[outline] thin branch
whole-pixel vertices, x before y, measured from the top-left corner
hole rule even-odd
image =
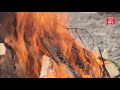
[[[103,65],[104,70],[103,75],[104,77],[105,71],[107,75],[110,79],[110,75],[105,66],[104,59],[101,52],[100,48],[98,47],[101,57],[101,58]]]
[[[88,49],[88,48],[84,41],[81,37],[78,31],[79,30],[84,30],[87,34],[88,32],[89,36],[87,40],[91,37],[93,41],[93,43],[92,41],[93,45],[92,43],[93,47],[89,50],[91,51],[94,47],[94,40],[93,36],[85,29],[77,28],[66,28],[67,30],[71,29],[76,30],[74,31],[78,34],[79,38],[87,49]]]

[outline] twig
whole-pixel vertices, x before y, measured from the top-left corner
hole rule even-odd
[[[86,48],[88,49],[88,48],[84,41],[81,37],[78,31],[79,30],[84,30],[87,34],[88,32],[89,36],[87,40],[89,40],[90,36],[92,38],[93,42],[92,41],[93,45],[93,47],[89,50],[91,51],[94,47],[94,39],[90,33],[85,29],[75,28],[66,28],[67,30],[72,29],[74,29],[77,34],[78,34],[79,38]]]
[[[100,54],[102,61],[104,70],[103,75],[104,77],[106,71],[107,76],[110,78],[110,75],[105,66],[104,59],[101,52],[100,48],[98,47]]]

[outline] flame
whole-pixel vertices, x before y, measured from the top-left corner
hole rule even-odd
[[[39,77],[40,73],[41,65],[40,61],[43,55],[47,55],[50,56],[48,51],[45,48],[41,42],[42,39],[48,39],[58,48],[59,48],[62,53],[65,57],[66,59],[71,65],[82,77],[87,78],[95,77],[98,78],[103,76],[103,70],[102,63],[100,63],[100,59],[96,55],[91,52],[87,51],[80,46],[73,38],[67,30],[67,29],[62,26],[66,26],[67,22],[68,13],[50,12],[16,12],[14,17],[15,21],[15,25],[11,25],[11,26],[9,29],[7,24],[5,27],[10,31],[9,33],[5,40],[5,42],[9,44],[15,51],[18,61],[18,62],[22,68],[23,73],[26,75],[34,75],[37,77]],[[63,67],[60,67],[57,72],[57,76],[60,77],[62,75],[66,77],[68,77],[68,75],[61,74],[62,68]],[[84,66],[84,68],[81,68],[76,65],[76,62],[77,60],[82,62]]]

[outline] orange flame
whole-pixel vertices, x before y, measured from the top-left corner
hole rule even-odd
[[[103,69],[102,64],[99,63],[100,59],[94,54],[91,52],[87,51],[80,46],[72,37],[69,33],[66,28],[65,28],[61,26],[66,26],[68,14],[67,13],[43,12],[16,12],[15,15],[15,26],[12,27],[12,24],[11,26],[12,28],[10,33],[6,39],[5,42],[9,44],[15,50],[17,58],[19,63],[23,69],[25,74],[28,75],[36,75],[38,78],[41,67],[41,65],[40,61],[43,55],[49,55],[49,54],[42,44],[41,42],[41,38],[45,39],[47,38],[59,48],[66,59],[72,66],[81,76],[86,78],[95,77],[102,77],[103,75]],[[81,68],[76,65],[76,62],[77,60],[82,62],[84,64],[84,68]],[[59,71],[57,71],[59,78],[60,76]],[[62,69],[61,66],[60,69]]]

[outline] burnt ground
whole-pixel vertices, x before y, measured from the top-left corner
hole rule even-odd
[[[100,13],[92,12],[94,13],[85,12],[87,13],[83,12],[71,12],[70,15],[69,19],[69,23],[68,26],[71,27],[77,27],[84,28],[91,34],[94,39],[95,43],[95,47],[100,47],[103,52],[104,49],[108,49],[108,59],[116,63],[120,66],[120,29],[119,31],[120,27],[120,13]],[[113,25],[106,25],[106,16],[114,16],[115,18],[115,24]],[[89,47],[89,41],[87,42],[86,42]],[[74,33],[73,31],[72,33]],[[82,34],[83,36],[83,33]]]

